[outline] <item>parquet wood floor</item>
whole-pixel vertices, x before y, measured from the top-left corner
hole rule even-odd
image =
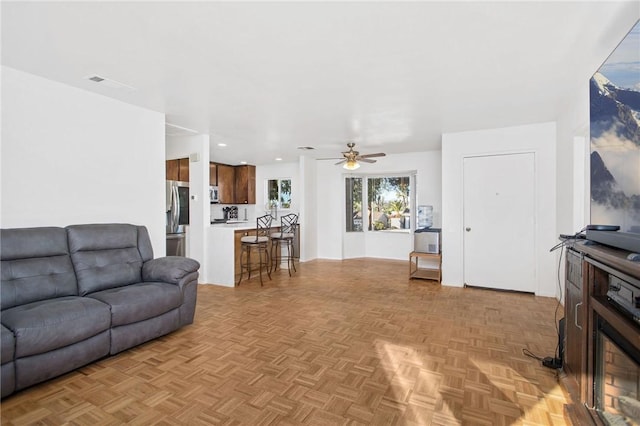
[[[364,259],[341,261],[313,261],[302,264],[291,278],[286,270],[278,272],[261,288],[257,277],[243,283],[239,288],[200,285],[195,323],[169,335],[16,394],[1,402],[2,425],[44,424],[139,425],[298,425],[565,425],[562,411],[567,397],[559,385],[554,371],[541,366],[539,362],[523,355],[523,347],[541,356],[554,355],[557,339],[554,321],[555,299],[485,290],[442,287],[433,282],[408,279],[407,262]]]

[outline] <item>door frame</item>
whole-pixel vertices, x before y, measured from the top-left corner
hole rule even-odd
[[[518,155],[531,154],[533,162],[533,230],[532,251],[533,257],[534,275],[533,279],[534,283],[534,294],[538,294],[540,289],[539,276],[538,249],[537,234],[538,236],[538,215],[539,211],[538,207],[538,170],[537,155],[535,150],[516,150],[512,151],[496,152],[477,154],[463,155],[461,159],[462,166],[461,169],[462,177],[461,175],[462,188],[461,195],[462,199],[461,203],[462,209],[461,215],[462,215],[461,229],[462,257],[462,274],[463,282],[465,286],[467,281],[466,272],[465,245],[465,238],[466,234],[464,229],[465,225],[464,219],[465,217],[465,201],[464,196],[465,192],[464,181],[464,164],[465,160],[474,158],[495,157],[502,157],[510,155]]]

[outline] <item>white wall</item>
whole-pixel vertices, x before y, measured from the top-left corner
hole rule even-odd
[[[318,257],[330,259],[339,259],[357,257],[369,257],[407,260],[410,252],[413,248],[413,233],[389,233],[383,232],[345,233],[345,187],[344,178],[346,170],[327,161],[317,161]],[[424,152],[388,155],[374,164],[364,164],[354,175],[368,174],[409,173],[415,172],[417,181],[415,197],[416,204],[432,205],[434,209],[434,227],[440,226],[441,210],[441,151],[426,151]]]
[[[590,156],[589,129],[590,125],[589,96],[589,82],[586,78],[582,83],[577,85],[574,95],[570,97],[557,122],[557,232],[570,235],[579,231],[590,222]],[[565,256],[561,256],[562,251],[558,250],[555,252],[560,271],[564,271]],[[560,279],[556,296],[559,300],[563,300],[564,294],[564,279]]]
[[[305,261],[318,258],[318,209],[319,201],[317,195],[317,160],[306,156],[299,156],[299,165],[300,187],[302,197],[299,221],[301,225],[300,260]]]
[[[195,136],[168,137],[166,143],[166,159],[190,158],[189,167],[189,191],[190,197],[189,226],[187,232],[187,242],[186,255],[198,261],[201,265],[199,280],[201,284],[207,276],[207,232],[210,225],[210,206],[208,189],[209,185],[209,135],[193,135]],[[163,174],[163,185],[166,176]],[[163,213],[165,207],[163,203]],[[163,200],[165,195],[163,192]]]
[[[6,67],[2,67],[2,71],[1,220],[1,227],[60,226],[83,223],[122,222],[144,225],[148,228],[156,257],[165,255],[164,178],[165,172],[164,115]]]
[[[536,211],[535,218],[536,222],[535,241],[522,243],[535,245],[536,260],[537,295],[550,296],[556,295],[557,280],[556,275],[556,255],[548,252],[550,248],[558,242],[556,228],[556,123],[543,123],[507,128],[443,134],[442,149],[442,218],[443,284],[461,287],[464,283],[463,234],[463,175],[462,170],[464,157],[469,156],[523,152],[535,152],[536,172]]]
[[[589,221],[589,125],[589,81],[585,80],[578,88],[560,116],[557,123],[557,228],[559,233],[572,234],[583,228]]]

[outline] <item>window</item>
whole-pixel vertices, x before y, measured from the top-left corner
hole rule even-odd
[[[363,178],[346,178],[345,183],[346,181],[346,232],[358,232],[363,231],[362,200],[362,182]]]
[[[367,231],[392,231],[409,232],[411,219],[410,202],[410,176],[374,176],[370,177],[349,177],[345,178],[346,186],[346,232],[362,232],[366,226]],[[363,215],[363,201],[366,197],[367,212]]]
[[[267,181],[267,198],[269,206],[283,209],[287,209],[291,208],[291,179],[271,179]]]

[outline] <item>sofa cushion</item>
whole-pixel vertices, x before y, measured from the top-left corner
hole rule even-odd
[[[0,254],[2,261],[0,266],[1,284],[0,297],[2,310],[16,306],[57,297],[77,295],[78,291],[76,279],[68,250],[66,230],[62,228],[45,227],[41,228],[0,229]]]
[[[94,298],[111,306],[111,321],[112,327],[128,324],[152,318],[167,312],[180,306],[182,302],[182,293],[178,286],[171,284],[156,282],[146,282],[105,290],[90,294],[86,297]]]
[[[75,225],[67,227],[69,246],[72,261],[77,275],[79,294],[83,296],[95,292],[111,288],[123,286],[142,281],[142,266],[144,259],[139,249],[139,239],[148,239],[148,234],[140,232],[138,226],[127,224],[92,224],[90,225]],[[147,257],[149,249],[143,247],[143,251]]]
[[[4,326],[1,326],[0,355],[0,360],[2,365],[13,360],[15,351],[15,341],[13,333],[8,329]]]
[[[2,251],[0,253],[2,260],[10,260],[40,257],[44,257],[69,254],[66,232],[64,228],[54,227],[38,227],[36,228],[26,228],[4,229],[0,230],[0,234],[2,238],[0,242]]]
[[[110,313],[109,306],[94,299],[71,296],[35,302],[11,308],[2,312],[2,324],[12,331],[15,336],[15,357],[18,358],[46,352],[79,342],[109,329],[110,325]]]

